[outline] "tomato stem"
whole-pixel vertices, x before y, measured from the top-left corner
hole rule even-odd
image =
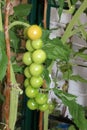
[[[18,25],[22,25],[27,27],[31,26],[27,23],[19,21],[16,21],[12,23],[9,25],[9,30],[13,27]]]
[[[80,7],[79,8],[76,12],[74,16],[73,16],[71,21],[70,22],[64,34],[61,39],[64,44],[66,43],[68,39],[71,35],[72,29],[74,25],[77,21],[79,17],[82,13],[87,7],[87,0],[84,0]]]

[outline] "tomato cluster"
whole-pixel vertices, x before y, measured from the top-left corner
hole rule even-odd
[[[37,25],[32,25],[28,28],[27,29],[27,36],[28,38],[26,42],[26,50],[28,50],[24,53],[23,58],[23,62],[26,66],[24,72],[25,78],[26,76],[24,83],[25,88],[25,92],[26,96],[30,99],[27,101],[27,105],[29,109],[33,110],[37,109],[41,111],[44,111],[48,109],[48,94],[44,93],[43,94],[40,90],[43,84],[44,79],[43,79],[42,75],[44,68],[43,62],[44,63],[46,59],[46,54],[44,50],[42,49],[43,43],[42,38],[41,40],[42,33],[42,29]]]

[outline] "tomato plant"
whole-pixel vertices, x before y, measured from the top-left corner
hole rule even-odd
[[[27,77],[24,81],[24,86],[25,88],[30,85],[29,80]]]
[[[40,88],[43,84],[43,78],[41,76],[37,76],[36,78],[36,76],[32,76],[30,80],[30,84],[31,84],[33,88]]]
[[[34,99],[29,99],[27,102],[27,107],[32,110],[34,110],[38,109],[38,105]]]
[[[23,63],[26,65],[30,65],[32,62],[31,53],[29,52],[25,52],[23,56]]]
[[[36,49],[41,49],[43,45],[43,43],[42,39],[36,39],[38,40],[33,40],[32,43],[31,43],[33,48]]]
[[[26,49],[31,52],[35,50],[34,49],[32,46],[32,42],[29,38],[26,42]]]
[[[32,53],[32,59],[35,63],[40,64],[44,63],[46,59],[46,55],[45,51],[41,50],[43,49],[39,49],[37,50]]]
[[[35,98],[35,101],[39,104],[41,105],[47,103],[48,97],[48,95],[43,93],[39,93]]]
[[[43,70],[43,65],[41,64],[32,63],[29,68],[31,75],[36,76],[40,76],[38,75],[42,74]]]
[[[38,89],[36,89],[29,85],[25,90],[25,93],[27,97],[32,98],[36,97],[36,96],[38,93]]]
[[[36,40],[40,38],[41,38],[42,34],[42,30],[41,27],[40,27],[37,25],[32,25],[28,28],[27,33],[28,37],[32,40]]]
[[[44,111],[48,110],[48,104],[46,102],[45,104],[39,105],[39,110],[44,112]]]
[[[27,66],[24,70],[24,73],[25,77],[30,78],[31,76],[30,71],[29,73],[29,68]]]

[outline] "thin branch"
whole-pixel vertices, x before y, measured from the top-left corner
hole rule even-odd
[[[8,28],[9,22],[9,17],[10,9],[11,5],[10,0],[6,0],[5,14],[4,25],[5,40],[6,44],[6,51],[8,60],[7,71],[6,77],[7,79],[6,85],[4,91],[5,101],[3,105],[3,112],[5,120],[5,124],[6,123],[8,127],[6,127],[6,130],[10,130],[9,127],[9,117],[10,103],[10,83],[11,85],[10,76],[10,43],[9,32]]]
[[[10,6],[10,0],[6,0],[6,4],[5,13],[5,18],[4,22],[5,20],[4,25],[5,39],[6,44],[6,48],[8,60],[7,73],[7,86],[10,86],[10,43],[9,32],[8,28],[9,20],[9,13],[11,4]]]
[[[48,4],[47,0],[44,0],[44,12],[43,25],[46,30],[47,26],[46,22],[47,20],[47,4]]]

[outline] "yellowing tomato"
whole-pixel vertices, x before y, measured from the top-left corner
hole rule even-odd
[[[41,38],[42,34],[42,30],[41,27],[40,27],[37,25],[32,25],[28,28],[27,33],[28,37],[32,40],[35,40]]]

